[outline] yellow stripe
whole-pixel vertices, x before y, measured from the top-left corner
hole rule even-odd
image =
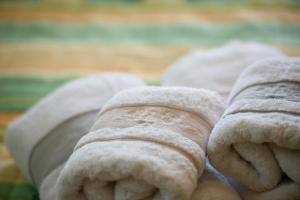
[[[55,75],[60,74],[70,75],[70,73],[77,75],[82,75],[108,71],[129,72],[140,76],[146,79],[157,79],[166,68],[178,58],[191,49],[180,47],[175,48],[167,47],[153,47],[123,46],[119,47],[115,46],[96,45],[88,44],[70,44],[66,45],[56,44],[0,44],[0,73],[3,74],[15,74],[14,73],[31,74]]]
[[[0,127],[2,126],[3,127],[7,126],[10,122],[19,116],[20,116],[21,113],[17,112],[0,112]],[[0,128],[0,133],[2,129]]]
[[[0,182],[15,182],[20,183],[25,182],[25,180],[21,174],[20,171],[16,165],[15,161],[13,159],[10,155],[5,146],[3,142],[4,132],[4,128],[2,127],[0,127],[0,161],[1,159],[0,166]]]

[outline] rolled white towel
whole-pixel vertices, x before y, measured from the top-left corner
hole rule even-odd
[[[48,95],[20,117],[10,124],[7,130],[5,141],[9,151],[15,159],[19,167],[28,180],[40,188],[42,184],[47,185],[41,193],[41,199],[51,199],[51,194],[53,197],[53,190],[55,180],[51,182],[44,182],[47,176],[58,172],[60,167],[68,158],[79,139],[88,132],[95,119],[97,114],[106,101],[119,91],[129,87],[143,86],[143,82],[139,79],[133,76],[125,74],[99,74],[79,79],[66,84]]]
[[[189,53],[169,67],[169,68],[165,73],[162,80],[162,86],[182,86],[209,89],[219,92],[222,96],[226,97],[228,96],[233,85],[241,72],[249,65],[259,60],[269,57],[273,57],[284,56],[283,53],[278,50],[268,46],[257,43],[251,43],[233,42],[219,48],[206,52],[194,51]]]
[[[300,198],[300,121],[300,58],[275,58],[261,61],[250,66],[242,73],[235,85],[230,96],[230,104],[221,119],[214,128],[208,144],[208,156],[212,165],[221,172],[230,177],[239,181],[251,190],[258,192],[262,192],[269,191],[266,193],[252,193],[256,195],[266,195],[273,198],[282,199],[291,199],[295,200]],[[280,184],[284,173],[290,180],[289,187],[286,183]]]
[[[239,200],[241,199],[239,195],[227,181],[226,177],[225,177],[218,172],[207,162],[206,167],[203,174],[200,178],[198,182],[198,185],[193,195],[192,200]]]
[[[205,152],[207,140],[213,126],[223,111],[222,101],[216,93],[205,90],[176,87],[171,88],[157,87],[145,87],[143,88],[131,89],[120,92],[105,105],[99,114],[95,123],[88,134],[81,138],[59,176],[57,187],[58,191],[58,200],[151,200],[190,200],[194,191],[197,187],[198,179],[201,175],[205,167]]]
[[[240,185],[237,185],[236,189],[238,190],[243,200],[296,200],[300,199],[300,188],[299,184],[294,183],[287,179],[285,179],[273,189],[262,192],[256,192],[246,188]]]

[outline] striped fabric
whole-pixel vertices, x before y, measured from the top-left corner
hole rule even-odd
[[[71,1],[63,7],[54,3],[26,0],[28,1],[0,1],[0,8],[0,200],[23,200],[38,199],[37,190],[24,179],[3,144],[6,125],[48,93],[67,81],[81,76],[98,72],[114,71],[129,72],[137,75],[147,80],[151,84],[158,84],[163,71],[178,58],[192,49],[196,48],[204,51],[221,45],[232,40],[255,41],[269,44],[281,49],[289,55],[300,55],[300,5],[298,1],[265,0],[256,2],[243,0],[205,1],[186,1],[182,0],[172,1],[157,1],[165,3],[161,5],[153,5],[146,0],[140,1],[118,0],[116,4],[109,4],[104,0],[92,0],[87,4],[83,4],[81,0]]]

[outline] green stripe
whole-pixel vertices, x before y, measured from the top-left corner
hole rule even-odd
[[[30,102],[21,102],[23,101],[17,102],[11,102],[1,103],[0,101],[0,112],[23,112],[25,111],[40,99],[38,98],[37,97],[34,101]]]
[[[74,78],[75,77],[50,78],[52,77],[29,77],[31,76],[25,77],[16,77],[18,76],[12,77],[14,76],[8,77],[0,77],[0,97],[20,97],[18,96],[27,97],[39,97],[43,96],[51,91],[58,86]]]
[[[0,182],[0,200],[39,200],[38,193],[35,187],[29,184],[17,184],[5,182]]]
[[[0,77],[0,111],[21,111],[21,112],[26,110],[35,103],[42,97],[52,91],[59,86],[75,77],[63,77],[59,78],[43,77],[20,77],[11,77]]]
[[[158,24],[103,24],[85,23],[69,24],[65,24],[45,22],[30,22],[32,23],[6,22],[1,21],[0,24],[0,42],[51,42],[55,41],[64,42],[97,42],[107,44],[119,44],[168,45],[188,45],[192,46],[199,45],[217,45],[225,42],[229,40],[248,40],[269,43],[279,45],[291,45],[300,46],[300,24],[276,22],[253,22],[216,24],[198,23]]]
[[[6,112],[15,111],[22,112],[26,110],[35,103],[41,98],[47,94],[63,84],[75,78],[75,76],[71,77],[62,77],[58,78],[52,77],[47,77],[13,76],[7,76],[5,77],[0,77],[0,112]],[[145,82],[150,85],[159,85],[159,81],[154,80],[150,80]]]

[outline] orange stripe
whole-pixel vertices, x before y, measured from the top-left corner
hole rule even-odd
[[[17,112],[0,112],[0,126],[6,126],[12,121],[19,116],[20,116],[21,113]]]
[[[126,23],[130,22],[135,23],[142,22],[146,23],[150,22],[171,23],[177,23],[178,21],[201,22],[212,22],[217,23],[239,21],[246,21],[250,20],[263,21],[282,21],[294,23],[298,23],[300,20],[300,14],[297,10],[293,11],[286,9],[266,10],[238,8],[200,10],[202,11],[189,9],[188,11],[183,9],[167,10],[163,10],[154,12],[151,10],[129,10],[123,9],[112,12],[108,9],[99,9],[84,11],[60,10],[42,9],[38,10],[36,9],[4,8],[0,9],[0,19],[4,20],[19,21],[38,21],[43,20],[63,22],[107,22]]]

